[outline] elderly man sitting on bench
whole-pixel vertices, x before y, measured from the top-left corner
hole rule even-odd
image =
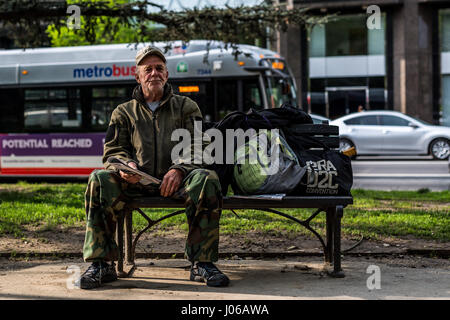
[[[113,112],[106,135],[103,158],[106,170],[95,170],[90,175],[85,197],[85,203],[87,222],[83,255],[84,261],[93,263],[77,281],[81,289],[89,289],[98,287],[103,283],[116,280],[117,276],[114,263],[118,258],[118,248],[114,238],[117,216],[128,200],[145,195],[160,195],[164,197],[170,197],[184,185],[186,193],[186,212],[189,228],[184,255],[192,262],[189,280],[204,281],[209,286],[227,286],[230,280],[212,263],[218,260],[219,225],[222,203],[222,194],[218,177],[214,171],[203,169],[193,164],[172,163],[171,152],[176,142],[171,141],[172,131],[182,128],[187,129],[194,137],[194,121],[203,119],[200,110],[196,103],[189,98],[173,94],[171,86],[167,82],[169,76],[164,55],[158,48],[149,46],[140,50],[136,56],[136,79],[139,85],[135,89],[131,100],[118,106]],[[160,186],[144,186],[139,183],[140,177],[135,175],[114,169],[106,161],[112,155],[127,162],[129,166],[141,170],[163,181]]]

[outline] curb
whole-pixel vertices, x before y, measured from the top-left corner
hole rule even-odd
[[[353,178],[358,179],[429,179],[450,180],[450,174],[380,174],[374,173],[372,174],[355,174],[354,173]]]
[[[396,173],[389,174],[381,173],[357,173],[353,174],[353,178],[358,179],[433,179],[446,180],[450,180],[450,174],[448,173],[439,174],[439,173],[435,174],[423,173],[424,174],[418,173],[414,174]]]

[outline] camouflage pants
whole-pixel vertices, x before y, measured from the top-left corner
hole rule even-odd
[[[139,184],[130,184],[124,181],[114,172],[106,170],[95,170],[90,175],[85,197],[86,221],[86,231],[83,249],[83,257],[86,262],[103,260],[108,261],[118,260],[118,247],[115,241],[115,233],[117,214],[121,211],[128,200],[134,197],[154,195],[159,195],[159,189],[147,189]],[[214,262],[218,260],[219,226],[222,204],[222,197],[219,179],[214,171],[203,169],[196,169],[187,175],[183,182],[187,194],[186,207],[186,213],[189,230],[185,248],[185,255],[188,260],[192,261]]]

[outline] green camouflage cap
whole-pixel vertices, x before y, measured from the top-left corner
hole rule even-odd
[[[147,56],[151,55],[155,55],[162,59],[163,62],[166,63],[166,59],[163,53],[159,48],[152,46],[148,46],[141,49],[137,52],[135,60],[136,60],[136,65],[139,65],[142,60]]]

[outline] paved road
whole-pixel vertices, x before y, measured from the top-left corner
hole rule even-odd
[[[356,160],[352,161],[354,180],[353,188],[358,188],[380,190],[415,190],[427,188],[433,191],[437,191],[450,190],[450,173],[448,167],[448,161],[435,161],[429,156],[359,156]],[[87,183],[87,177],[81,178],[73,178],[28,178],[30,181],[59,183],[72,181],[76,182]],[[13,178],[0,177],[0,182],[14,182],[22,179]]]
[[[435,161],[417,157],[413,159],[378,157],[362,157],[352,162],[352,166],[354,175],[354,188],[358,188],[382,190],[417,190],[423,188],[427,188],[434,191],[450,190],[450,175],[447,161]]]

